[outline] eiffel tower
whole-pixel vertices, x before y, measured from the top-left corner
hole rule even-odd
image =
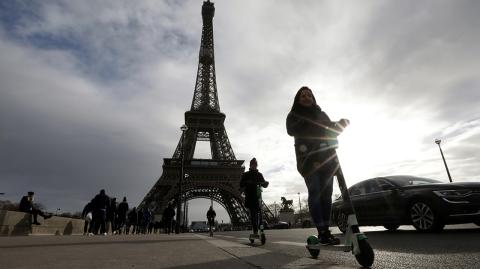
[[[181,202],[197,198],[205,198],[214,200],[225,208],[230,217],[232,225],[237,226],[248,222],[248,217],[239,188],[240,177],[244,170],[243,164],[244,160],[236,160],[224,126],[225,114],[221,112],[218,99],[215,71],[213,29],[214,4],[209,1],[203,2],[202,11],[203,26],[199,56],[199,61],[194,94],[190,111],[185,112],[185,124],[188,129],[183,133],[172,157],[164,160],[162,175],[145,197],[139,206],[141,208],[147,207],[160,215],[169,202],[176,202],[181,174],[182,153],[184,161],[184,170],[187,177],[181,187],[182,191]],[[209,141],[212,159],[193,159],[197,141]]]

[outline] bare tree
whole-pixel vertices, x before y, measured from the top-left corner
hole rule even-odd
[[[8,200],[4,200],[6,201],[0,201],[0,210],[17,211],[19,210],[19,203],[12,202]]]

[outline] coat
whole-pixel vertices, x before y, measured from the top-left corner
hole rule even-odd
[[[210,209],[208,210],[206,215],[208,220],[213,220],[216,216],[216,212],[212,209]]]
[[[319,109],[313,110],[308,113],[300,113],[292,111],[288,114],[286,122],[287,133],[295,138],[295,149],[297,165],[297,169],[302,176],[306,177],[320,170],[326,174],[333,174],[336,164],[333,160],[336,155],[335,149],[338,143],[336,138],[343,128],[335,122],[332,122],[326,113]]]
[[[164,209],[163,214],[163,216],[164,220],[169,222],[172,221],[175,215],[175,211],[172,206],[168,206]]]
[[[97,194],[92,201],[93,209],[96,210],[106,210],[110,205],[110,198],[105,194]]]
[[[128,203],[123,201],[118,205],[117,213],[119,217],[119,218],[123,219],[126,218],[127,213],[129,209]]]
[[[249,171],[243,173],[240,183],[240,187],[245,189],[245,207],[252,209],[257,209],[260,207],[259,198],[257,192],[257,185],[261,185],[264,186],[268,185],[264,178],[262,174],[257,170],[250,169]]]
[[[28,200],[28,196],[23,196],[20,202],[19,206],[19,210],[22,212],[29,212],[33,210],[33,204],[32,202]]]

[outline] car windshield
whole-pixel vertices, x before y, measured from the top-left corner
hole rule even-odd
[[[415,177],[391,177],[387,178],[389,179],[398,185],[404,187],[402,186],[417,185],[428,184],[443,183],[440,181],[436,180],[427,178]]]

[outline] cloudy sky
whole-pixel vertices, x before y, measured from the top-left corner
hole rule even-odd
[[[215,1],[214,34],[218,92],[221,111],[227,115],[225,126],[237,159],[250,160],[254,155],[259,161],[259,169],[272,184],[263,194],[267,203],[279,202],[281,196],[297,200],[299,191],[303,201],[306,197],[306,188],[295,168],[293,138],[286,134],[285,119],[297,90],[304,84],[312,88],[319,104],[333,119],[348,118],[352,123],[341,136],[338,152],[348,185],[370,177],[398,174],[409,174],[449,181],[434,138],[442,138],[442,147],[454,181],[480,181],[480,31],[480,1],[306,1],[243,0],[239,1]],[[201,33],[201,0],[75,1],[48,0],[36,1],[0,1],[0,185],[1,199],[17,201],[29,190],[36,191],[36,199],[50,210],[77,211],[102,188],[117,199],[127,195],[131,205],[137,205],[161,175],[163,159],[171,157],[179,140],[185,112],[190,109],[195,82]],[[203,218],[204,209],[190,209],[192,218]],[[202,158],[207,145],[200,145],[197,156]]]

